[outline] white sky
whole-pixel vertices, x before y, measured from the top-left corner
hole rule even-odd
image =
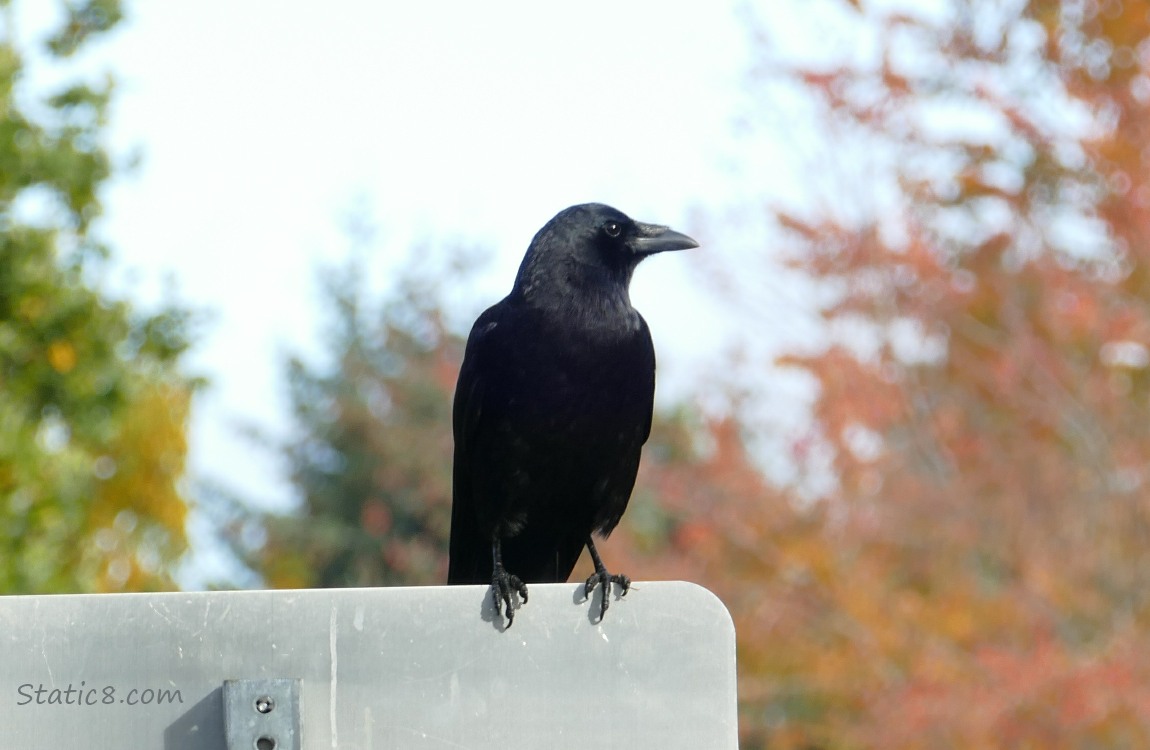
[[[761,199],[755,192],[774,184],[783,199],[798,180],[783,155],[790,144],[768,144],[751,156],[733,134],[749,65],[748,36],[731,1],[674,5],[654,0],[567,3],[446,1],[417,3],[272,1],[216,2],[165,0],[128,4],[128,20],[99,52],[120,82],[111,126],[115,150],[141,150],[142,166],[108,192],[102,230],[122,267],[132,269],[131,298],[154,300],[165,276],[174,280],[179,298],[213,315],[189,364],[213,383],[197,404],[192,428],[191,474],[227,482],[249,496],[275,502],[290,494],[275,462],[239,434],[237,423],[254,423],[281,434],[289,422],[282,358],[284,351],[315,352],[322,319],[317,303],[316,267],[346,256],[348,243],[340,228],[352,205],[365,206],[381,229],[370,282],[379,289],[415,241],[479,243],[493,253],[490,273],[460,295],[493,303],[506,292],[531,235],[554,213],[571,204],[594,200],[612,204],[639,219],[697,231],[691,215],[711,215]],[[730,345],[737,321],[698,280],[701,260],[678,254],[652,260],[637,272],[632,297],[651,325],[659,356],[662,393],[703,391],[716,354]],[[763,244],[720,243],[700,235],[704,252],[732,266],[742,253],[763,253]],[[750,335],[761,343],[784,334],[758,330]]]

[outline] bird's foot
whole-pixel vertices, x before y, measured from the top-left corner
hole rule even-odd
[[[491,588],[496,614],[505,614],[508,628],[512,626],[515,611],[521,604],[516,601],[515,594],[521,599],[524,605],[528,600],[528,592],[527,587],[519,577],[509,573],[499,564],[494,570],[492,575]]]
[[[587,578],[584,591],[585,599],[589,599],[597,585],[602,584],[603,590],[599,622],[602,622],[609,605],[612,582],[620,587],[620,596],[626,596],[631,586],[631,579],[625,575],[619,574],[610,574],[605,567],[598,566],[596,572]]]

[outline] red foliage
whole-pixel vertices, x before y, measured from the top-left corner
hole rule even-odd
[[[822,446],[833,452],[834,491],[815,499],[768,485],[746,450],[736,419],[719,419],[704,426],[711,450],[693,450],[674,434],[655,435],[635,503],[657,495],[667,515],[653,524],[650,511],[633,512],[623,532],[632,570],[701,581],[721,595],[737,620],[745,748],[1150,747],[1150,285],[1150,17],[1144,3],[950,1],[942,20],[890,15],[854,2],[887,51],[880,66],[793,71],[828,115],[827,130],[889,157],[890,175],[865,174],[842,188],[865,193],[886,178],[897,198],[866,223],[827,212],[810,219],[780,212],[776,221],[797,248],[795,266],[842,293],[823,312],[829,326],[847,319],[875,345],[863,355],[855,341],[839,338],[823,351],[783,359],[817,378],[816,431],[792,446],[798,464]],[[930,130],[917,115],[956,102],[996,123],[993,134]],[[661,525],[669,532],[656,543],[647,528]],[[910,38],[914,54],[894,54]]]

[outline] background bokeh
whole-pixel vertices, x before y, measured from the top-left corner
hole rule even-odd
[[[562,207],[592,199],[693,234],[703,247],[643,264],[632,293],[651,326],[660,360],[657,420],[629,511],[602,553],[636,579],[689,579],[716,591],[738,627],[741,742],[745,748],[1136,748],[1150,745],[1150,202],[1150,9],[1131,0],[830,0],[720,3],[673,9],[657,2],[542,4],[223,3],[11,2],[0,4],[0,542],[0,593],[429,584],[443,581],[450,506],[450,400],[469,322],[505,292],[532,233]]]

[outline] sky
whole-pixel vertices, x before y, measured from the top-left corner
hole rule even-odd
[[[85,64],[116,74],[118,91],[110,125],[113,152],[140,155],[140,165],[111,185],[99,230],[115,250],[123,293],[146,306],[173,288],[178,300],[209,313],[188,368],[211,382],[195,403],[191,432],[190,477],[226,483],[247,497],[274,505],[292,496],[275,457],[243,436],[243,424],[282,436],[290,427],[283,359],[290,351],[319,356],[323,323],[316,270],[348,256],[348,217],[365,215],[376,229],[366,282],[382,292],[416,246],[436,249],[459,243],[486,248],[491,261],[477,278],[445,279],[445,287],[470,305],[495,303],[507,290],[534,231],[562,208],[588,200],[609,203],[637,218],[696,233],[706,257],[664,256],[645,264],[636,274],[631,298],[649,321],[660,360],[660,397],[703,392],[720,356],[748,334],[738,317],[701,278],[707,262],[736,267],[742,253],[762,253],[756,243],[723,240],[720,216],[732,207],[756,202],[768,182],[783,200],[797,179],[786,141],[749,149],[737,126],[745,111],[750,35],[733,0],[671,6],[654,0],[565,4],[526,2],[331,3],[259,0],[235,2],[127,2],[127,20]],[[785,339],[786,331],[754,331],[757,342]],[[786,25],[789,14],[776,12],[773,23]]]

